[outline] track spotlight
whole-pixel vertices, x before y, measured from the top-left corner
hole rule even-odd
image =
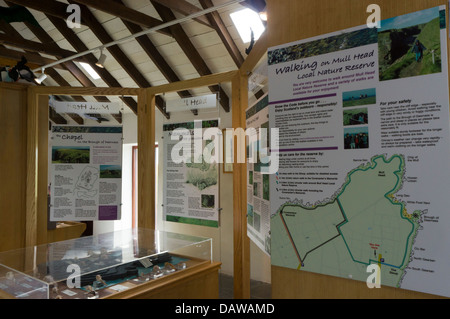
[[[48,76],[44,73],[45,69],[42,69],[42,74],[38,77],[33,80],[39,85],[42,84],[42,83]]]
[[[101,54],[96,64],[98,67],[103,68],[104,68],[104,64],[106,60],[106,56],[103,52],[103,48],[101,51]]]

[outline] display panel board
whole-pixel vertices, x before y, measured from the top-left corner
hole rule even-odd
[[[112,127],[102,126],[98,127],[84,126],[53,126],[51,134],[51,187],[51,200],[50,217],[51,221],[79,221],[102,220],[118,220],[121,216],[122,168],[122,146],[123,128],[118,126]]]
[[[381,21],[381,28],[358,27],[271,48],[268,53],[270,127],[280,129],[279,173],[271,176],[271,193],[271,209],[272,265],[280,266],[435,294],[450,296],[450,283],[446,268],[450,262],[448,229],[450,225],[448,210],[450,189],[449,144],[449,117],[447,35],[445,5]]]
[[[268,95],[266,94],[253,105],[246,110],[246,123],[247,131],[250,132],[249,128],[254,128],[253,135],[248,137],[252,144],[248,146],[247,157],[248,155],[247,172],[247,233],[249,237],[261,250],[270,256],[270,175],[261,172],[261,162],[258,156],[260,148],[265,146],[259,146],[264,142],[258,138],[265,135],[260,133],[261,128],[266,130],[266,136],[270,136],[269,132]],[[253,155],[255,160],[252,160]]]
[[[222,135],[218,129],[218,120],[202,120],[189,122],[168,124],[163,125],[164,151],[164,219],[167,221],[215,227],[219,227],[219,161],[220,155],[218,142],[222,141]],[[207,135],[208,129],[212,129],[212,135]]]

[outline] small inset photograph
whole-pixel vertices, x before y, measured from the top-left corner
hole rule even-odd
[[[352,109],[344,110],[343,113],[343,125],[345,126],[360,125],[367,125],[368,123],[368,109],[366,108],[355,108],[357,109]]]
[[[201,197],[201,204],[202,208],[214,208],[215,206],[215,197],[214,195],[202,194]]]
[[[357,127],[353,128],[348,128],[344,129],[344,149],[365,149],[369,148],[369,136],[368,127]]]
[[[122,176],[121,177],[122,171],[122,167],[119,165],[100,165],[100,178],[104,179],[111,178],[116,178],[120,179]]]
[[[90,164],[90,147],[80,147],[58,146],[52,146],[52,164]]]
[[[258,183],[254,182],[253,185],[253,195],[257,197],[260,197],[259,193],[260,183]]]
[[[253,216],[254,218],[253,206],[249,204],[247,204],[247,223],[252,226],[253,226]]]
[[[263,177],[263,199],[266,200],[270,200],[270,175],[266,174],[264,174]]]
[[[374,88],[370,88],[366,89],[358,90],[353,91],[343,92],[343,107],[349,107],[367,105],[376,104],[376,89]]]
[[[442,72],[440,31],[442,26],[442,13],[438,7],[435,7],[413,13],[392,18],[381,21],[381,27],[378,31],[379,71],[379,77],[380,81],[390,80],[436,73]]]

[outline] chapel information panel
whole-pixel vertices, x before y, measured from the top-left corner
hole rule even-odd
[[[122,166],[122,147],[123,127],[60,126],[53,126],[52,130],[51,145],[51,201],[50,216],[52,221],[79,221],[102,220],[117,220],[121,218]]]
[[[450,277],[446,274],[449,262],[450,222],[448,211],[450,190],[449,143],[449,111],[446,14],[443,6],[383,20],[379,29],[363,26],[271,48],[268,52],[270,127],[280,129],[279,174],[271,176],[271,193],[271,252],[273,265],[315,272],[363,281],[370,275],[367,271],[369,265],[378,265],[381,271],[377,281],[384,285],[450,296]]]

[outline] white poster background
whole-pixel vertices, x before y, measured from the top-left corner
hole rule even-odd
[[[370,163],[375,156],[382,155],[388,159],[395,155],[403,156],[405,167],[402,188],[393,196],[404,204],[408,213],[422,212],[419,229],[412,245],[397,287],[441,295],[450,296],[450,278],[447,274],[450,257],[449,210],[450,179],[449,101],[448,92],[447,29],[440,29],[441,60],[441,72],[382,81],[379,80],[379,49],[377,43],[286,62],[269,65],[270,127],[280,127],[280,174],[271,178],[271,186],[279,180],[281,186],[278,192],[271,187],[272,240],[272,264],[285,267],[301,269],[353,279],[364,280],[369,274],[364,275],[365,263],[341,264],[340,270],[327,261],[342,258],[341,263],[350,256],[333,256],[330,249],[337,241],[331,240],[305,254],[301,251],[296,254],[288,240],[285,228],[279,220],[277,212],[283,204],[292,203],[312,208],[329,203],[336,198],[350,172],[361,165]],[[343,94],[371,88],[376,90],[376,103],[354,107],[344,107]],[[369,135],[368,148],[344,149],[344,132],[352,129],[361,129]],[[367,113],[368,123],[347,126],[343,125],[345,110],[362,108]],[[367,28],[363,26],[271,48],[269,52],[279,49],[310,43]],[[319,70],[329,69],[336,70],[342,67],[341,71],[320,76]],[[310,269],[307,263],[315,258],[323,260]],[[380,261],[382,271],[398,271]],[[310,68],[300,69],[315,62],[318,66],[314,72]],[[361,63],[364,68],[352,70],[345,69]],[[420,12],[415,16],[402,16],[403,20],[416,17],[425,12]],[[293,241],[300,240],[291,228]],[[429,10],[445,10],[441,7]],[[355,94],[354,100],[361,98]],[[280,227],[274,229],[274,223]]]

